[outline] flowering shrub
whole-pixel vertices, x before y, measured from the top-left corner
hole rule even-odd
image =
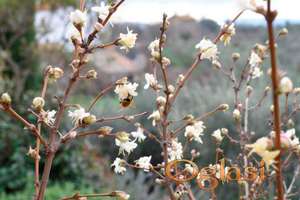
[[[45,97],[48,87],[59,79],[66,75],[62,68],[50,66],[46,67],[40,96],[34,98],[29,109],[32,115],[36,117],[36,124],[31,123],[15,111],[13,107],[13,100],[8,93],[2,93],[0,100],[1,109],[23,124],[28,132],[32,134],[36,140],[35,148],[29,146],[28,155],[35,160],[35,199],[42,200],[45,194],[53,160],[61,146],[78,138],[94,135],[112,138],[119,153],[111,165],[116,174],[124,175],[128,168],[140,169],[147,173],[151,173],[155,179],[155,183],[165,188],[170,199],[195,198],[189,176],[195,171],[191,161],[202,158],[199,149],[190,149],[192,144],[199,146],[205,142],[202,137],[206,134],[206,127],[204,120],[221,112],[228,112],[232,109],[232,117],[238,135],[232,135],[226,127],[220,127],[211,133],[212,139],[216,145],[215,152],[216,158],[215,163],[210,165],[207,170],[196,174],[197,183],[207,188],[212,199],[217,199],[217,194],[213,187],[208,187],[213,184],[212,179],[203,180],[198,177],[209,176],[221,180],[222,172],[219,162],[224,160],[227,167],[223,172],[228,179],[232,180],[232,169],[236,169],[256,166],[260,168],[266,168],[262,175],[268,180],[253,176],[254,172],[246,171],[246,178],[236,178],[240,188],[239,199],[260,199],[266,196],[265,192],[267,188],[276,185],[276,193],[277,199],[287,199],[297,195],[294,190],[294,185],[299,174],[299,163],[295,167],[295,173],[288,185],[282,172],[291,163],[293,159],[298,161],[300,153],[300,144],[295,132],[293,118],[299,109],[297,98],[300,92],[300,88],[294,88],[292,81],[286,76],[278,71],[276,63],[276,40],[272,25],[277,13],[271,9],[271,1],[259,3],[255,1],[243,1],[241,10],[233,20],[222,26],[214,41],[204,37],[195,47],[196,56],[192,64],[184,74],[179,74],[177,80],[169,80],[168,69],[172,64],[170,59],[164,56],[169,24],[168,18],[164,14],[159,35],[148,46],[150,59],[154,67],[153,73],[145,73],[145,82],[144,89],[156,96],[155,106],[152,111],[133,114],[108,117],[97,116],[92,113],[93,106],[107,93],[113,92],[118,99],[122,108],[130,109],[134,100],[138,95],[137,89],[140,84],[131,82],[127,77],[121,78],[99,92],[88,108],[75,104],[69,104],[68,100],[75,84],[83,80],[97,79],[97,72],[93,69],[83,72],[88,62],[88,55],[99,49],[117,46],[126,53],[135,46],[138,35],[128,27],[126,33],[121,33],[114,41],[102,44],[95,44],[95,38],[109,22],[110,18],[118,9],[125,0],[121,0],[107,5],[103,3],[89,10],[97,14],[97,20],[91,33],[86,36],[87,13],[89,9],[85,8],[84,1],[81,1],[80,8],[70,13],[70,20],[75,28],[71,38],[74,48],[73,59],[70,65],[72,70],[69,75],[69,81],[62,97],[55,96],[57,100],[57,108],[53,110],[48,110]],[[195,70],[203,60],[207,60],[232,83],[234,101],[218,105],[210,111],[200,116],[186,115],[171,121],[172,111],[176,99]],[[256,44],[249,53],[249,57],[241,70],[237,70],[237,62],[240,58],[239,53],[232,53],[233,67],[228,68],[222,65],[219,55],[218,45],[222,42],[225,46],[229,45],[236,32],[235,23],[245,10],[250,10],[265,17],[267,23],[269,40],[264,44]],[[264,70],[271,78],[272,83],[273,103],[270,109],[271,118],[270,123],[270,133],[266,133],[264,137],[257,138],[249,123],[249,113],[254,112],[256,108],[262,106],[271,88],[267,85],[262,96],[255,105],[249,105],[254,91],[253,81],[264,76]],[[163,162],[156,165],[151,164],[152,155],[143,156],[130,163],[126,158],[147,139],[154,140],[160,148]],[[116,197],[121,200],[129,199],[130,195],[123,191],[116,191],[98,194],[84,194],[78,193],[62,199],[83,200],[103,196]],[[124,131],[115,132],[112,127],[101,126],[102,122],[122,120],[135,126],[135,130],[129,133]],[[220,146],[225,138],[241,149],[236,158],[228,158]],[[66,131],[60,129],[66,110],[72,124],[72,129]],[[151,122],[155,131],[151,131],[138,122],[138,117],[146,116]],[[285,109],[284,114],[280,115],[279,99],[282,95],[285,99]],[[39,166],[41,157],[45,157],[44,169],[40,178]],[[271,66],[269,70],[265,70],[262,65],[268,57],[271,61]],[[188,161],[184,166],[170,166],[177,160]],[[283,29],[279,32],[278,37],[287,36],[287,29]],[[291,97],[295,98],[291,110],[289,105]],[[97,129],[91,129],[92,125],[98,125]],[[43,147],[45,153],[39,152]],[[44,132],[42,127],[48,130]],[[264,166],[259,165],[264,162]]]

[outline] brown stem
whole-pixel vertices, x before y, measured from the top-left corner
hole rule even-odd
[[[276,150],[277,148],[280,152],[276,159],[276,175],[277,195],[277,199],[279,200],[283,200],[283,189],[282,180],[281,155],[281,145],[280,134],[281,130],[280,123],[281,125],[280,118],[279,97],[279,86],[277,70],[276,56],[276,52],[274,36],[273,29],[273,22],[276,17],[276,11],[271,11],[271,0],[267,0],[267,12],[265,16],[265,18],[267,22],[269,41],[269,45],[271,57],[271,61],[272,73],[271,75],[272,79],[273,93],[274,113],[273,118],[274,116],[274,129],[276,136],[275,138],[275,142]]]
[[[37,197],[39,192],[39,184],[40,186],[39,179],[39,162],[40,160],[38,154],[39,156],[40,148],[40,139],[38,138],[36,138],[36,148],[35,148],[37,156],[35,158],[35,165],[34,163],[35,169],[34,175],[35,189],[35,197]],[[46,69],[45,76],[43,82],[41,94],[41,96],[44,100],[46,92],[47,88],[49,75],[48,74],[48,70],[50,69]],[[37,131],[40,136],[41,134],[41,124],[37,122],[38,123],[37,127],[38,125]]]

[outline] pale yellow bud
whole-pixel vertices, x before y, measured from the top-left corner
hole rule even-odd
[[[237,109],[236,108],[233,112],[233,118],[238,121],[240,120],[241,116],[240,111]]]
[[[97,77],[97,72],[94,70],[89,70],[86,75],[86,78],[89,79],[96,79]]]
[[[166,57],[164,57],[163,56],[162,61],[163,66],[169,66],[171,63],[170,59]]]
[[[126,132],[122,131],[121,132],[117,132],[116,134],[116,138],[122,142],[126,142],[130,140],[129,139],[130,134]]]
[[[227,104],[221,104],[218,108],[218,110],[224,111],[224,112],[228,110],[229,109],[229,105]]]
[[[55,81],[62,77],[64,73],[64,72],[61,68],[57,67],[52,67],[50,66],[48,73],[49,74],[49,78],[55,80]]]
[[[44,99],[41,97],[35,97],[32,102],[32,107],[35,109],[40,110],[44,107],[45,103]]]
[[[114,191],[115,195],[118,199],[119,200],[128,200],[130,197],[130,195],[123,191],[115,191],[115,193]]]
[[[280,92],[283,93],[287,94],[292,92],[293,90],[293,83],[290,78],[286,77],[283,77],[280,82],[279,88],[280,86]]]
[[[1,96],[0,103],[8,105],[10,105],[12,100],[9,94],[7,93],[3,93]]]
[[[107,126],[103,126],[105,127],[101,127],[97,130],[99,131],[99,136],[103,135],[107,135],[111,133],[113,129],[114,128]]]
[[[300,88],[298,87],[299,88],[294,88],[293,94],[294,93],[295,95],[299,95],[300,93]]]
[[[172,85],[168,85],[168,89],[170,93],[174,93],[175,89],[176,88]]]
[[[286,28],[282,28],[279,33],[278,35],[281,36],[286,36],[288,33],[288,29]]]
[[[240,57],[240,54],[236,52],[232,54],[232,57],[233,61],[237,61]]]

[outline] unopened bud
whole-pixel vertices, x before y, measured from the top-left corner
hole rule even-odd
[[[228,110],[229,109],[229,105],[227,104],[221,104],[218,108],[218,110],[224,111],[224,112]]]
[[[1,96],[0,103],[7,105],[10,105],[12,100],[9,94],[7,93],[3,93]]]
[[[233,118],[237,121],[239,121],[241,117],[240,112],[238,109],[235,109],[233,112]]]
[[[101,127],[97,130],[99,131],[99,136],[103,135],[107,135],[111,133],[113,129],[114,128],[107,126],[103,126],[105,127]]]
[[[116,134],[116,138],[122,142],[126,142],[130,140],[129,139],[130,134],[126,132],[122,131],[117,133]]]
[[[278,35],[281,36],[286,36],[288,33],[288,29],[286,28],[282,28],[279,33]]]
[[[41,97],[35,97],[32,102],[32,107],[37,110],[40,110],[44,107],[45,103],[44,99]]]
[[[89,70],[86,75],[86,78],[89,79],[96,79],[97,77],[97,72],[94,70]]]
[[[232,56],[233,61],[237,61],[240,57],[240,54],[238,53],[233,53]]]

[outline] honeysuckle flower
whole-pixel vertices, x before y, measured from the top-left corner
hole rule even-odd
[[[85,10],[83,13],[82,11],[77,9],[77,10],[74,11],[70,13],[70,21],[76,26],[84,26],[87,20],[87,16]]]
[[[165,66],[169,66],[171,63],[170,59],[166,57],[163,57],[162,60],[162,65]]]
[[[145,172],[149,172],[149,171],[151,167],[152,166],[150,162],[151,161],[151,157],[153,156],[144,156],[146,157],[142,157],[135,161],[137,167],[142,168],[143,168]]]
[[[32,107],[35,109],[42,109],[43,108],[45,104],[45,100],[41,97],[35,97],[32,102]]]
[[[269,49],[266,45],[258,44],[255,45],[255,50],[258,56],[262,59],[264,59],[266,57],[268,49]]]
[[[173,139],[167,149],[169,158],[170,161],[174,160],[178,160],[182,158],[183,156],[183,148],[181,143],[176,140],[178,139]]]
[[[279,84],[280,92],[283,93],[287,94],[292,92],[293,90],[293,83],[290,78],[287,77],[283,77],[280,81],[280,86]]]
[[[217,45],[215,44],[210,40],[204,38],[194,47],[197,49],[199,49],[199,53],[201,53],[201,59],[208,59],[212,61],[217,59],[218,52]]]
[[[161,117],[160,112],[157,110],[153,112],[148,118],[149,119],[154,119],[152,121],[152,125],[155,126],[156,126],[156,122],[160,121]]]
[[[89,120],[95,121],[95,117],[89,113],[84,111],[86,110],[84,108],[80,108],[78,109],[77,109],[73,111],[68,111],[68,116],[72,118],[73,123],[76,125],[80,125],[83,121],[85,119],[89,121],[90,123],[91,121]]]
[[[49,125],[53,125],[55,121],[55,119],[56,111],[54,110],[50,110],[52,111],[47,111],[45,115],[45,120],[44,118],[45,123]]]
[[[251,68],[253,68],[257,67],[262,63],[262,59],[253,51],[252,50],[249,60],[249,64]]]
[[[185,137],[187,137],[190,141],[193,140],[194,140],[202,144],[203,142],[200,136],[204,135],[203,134],[203,132],[206,127],[204,126],[202,121],[197,121],[199,122],[196,122],[192,125],[188,125],[185,129],[185,134],[184,132]]]
[[[181,83],[184,79],[185,78],[183,74],[180,74],[178,75],[177,84]]]
[[[128,142],[130,139],[130,134],[124,131],[119,131],[121,132],[118,132],[114,135],[116,135],[116,139],[117,139],[122,142]]]
[[[294,148],[299,145],[299,139],[296,135],[296,131],[295,128],[291,128],[293,129],[290,129],[283,133],[281,133],[281,140],[282,142],[281,143],[286,146],[284,147],[290,148]]]
[[[119,80],[122,82],[117,83],[116,87],[114,91],[115,93],[119,95],[119,99],[124,99],[128,97],[129,95],[133,96],[137,96],[139,94],[136,91],[137,88],[139,84],[135,83],[128,82],[126,77],[126,79],[122,80]]]
[[[261,137],[263,138],[259,138],[255,143],[246,145],[246,148],[249,148],[253,149],[249,152],[248,156],[249,156],[253,153],[255,153],[261,157],[265,163],[265,164],[268,170],[270,165],[271,166],[275,161],[275,158],[279,155],[280,151],[278,150],[272,150],[274,151],[269,150],[272,146],[272,140],[266,137]]]
[[[255,11],[260,7],[262,6],[263,1],[261,0],[237,0],[238,2],[238,4],[241,10],[250,10]]]
[[[58,80],[59,79],[63,76],[64,72],[61,68],[57,67],[54,67],[50,66],[48,73],[49,74],[49,78],[54,81]]]
[[[232,53],[232,58],[235,62],[236,61],[240,58],[240,54],[236,52],[234,53]]]
[[[217,140],[215,141],[221,142],[223,140],[224,136],[222,135],[222,131],[219,129],[218,129],[214,131],[212,135],[212,137],[213,137]]]
[[[258,78],[263,75],[263,71],[258,67],[253,67],[250,72],[252,80],[253,79],[254,79]]]
[[[123,49],[127,51],[135,46],[136,40],[137,40],[137,36],[138,34],[132,32],[134,31],[130,30],[129,29],[127,26],[127,34],[120,33],[120,39],[118,43],[120,44],[118,45],[121,45],[120,49]]]
[[[125,169],[126,163],[126,161],[117,157],[114,161],[112,165],[110,166],[114,167],[114,172],[117,174],[124,174],[126,171],[126,167]]]
[[[148,47],[148,50],[152,52],[153,51],[158,51],[159,49],[159,43],[160,43],[159,39],[156,39],[150,43]]]
[[[267,170],[269,170],[269,166],[273,165],[274,162],[275,164],[275,159],[280,153],[280,151],[279,150],[275,150],[273,151],[265,151],[261,152],[258,154],[263,160],[264,161],[267,168]]]
[[[157,81],[154,76],[153,74],[146,73],[145,76],[146,83],[144,87],[144,89],[148,89],[151,85],[151,87],[155,87],[157,85]]]
[[[108,16],[109,12],[110,6],[105,4],[106,3],[102,1],[100,4],[100,6],[95,6],[90,9],[95,12],[96,12],[99,18],[103,20]]]
[[[224,111],[222,112],[227,112],[225,111],[229,110],[229,105],[227,104],[222,104],[219,106],[219,110]]]
[[[118,139],[115,139],[116,146],[119,146],[119,154],[121,154],[125,155],[126,152],[129,155],[137,146],[138,145],[134,142],[136,141],[126,141],[124,142]]]
[[[175,91],[175,87],[174,86],[170,84],[169,86],[168,84],[168,89],[170,93],[174,93]]]
[[[130,197],[130,195],[123,191],[116,191],[113,193],[115,193],[118,200],[128,200]]]
[[[222,27],[222,30],[224,30],[224,32],[220,39],[224,44],[225,46],[229,44],[231,40],[231,37],[235,35],[236,33],[235,29],[234,24],[232,24],[229,26],[226,24],[225,23]]]
[[[0,102],[0,103],[8,105],[11,104],[12,99],[11,98],[9,94],[8,93],[4,93],[1,95]]]
[[[272,140],[270,140],[270,139],[266,137],[263,137],[256,140],[256,142],[252,144],[248,144],[247,143],[246,148],[250,148],[251,150],[248,155],[249,156],[253,153],[255,152],[256,153],[260,155],[261,154],[263,153],[261,152],[267,151],[272,145]]]
[[[145,140],[146,138],[145,134],[144,136],[144,132],[143,128],[139,127],[138,127],[136,131],[132,132],[131,133],[132,136],[136,139],[137,139],[138,142],[141,142]]]

